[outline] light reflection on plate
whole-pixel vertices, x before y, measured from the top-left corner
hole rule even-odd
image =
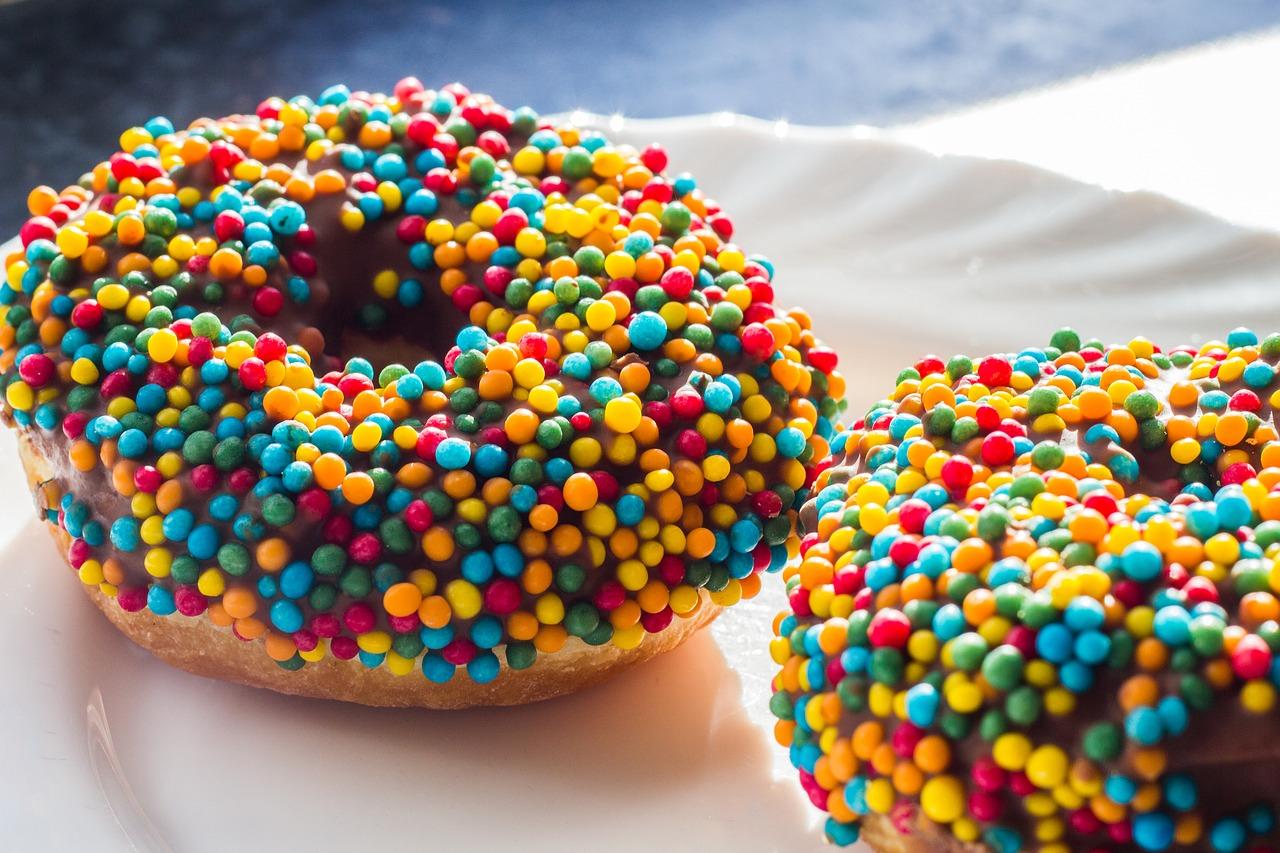
[[[0,631],[7,667],[0,685],[0,715],[10,736],[0,742],[0,821],[14,848],[121,850],[356,850],[386,845],[410,849],[585,849],[820,850],[819,815],[808,805],[781,750],[773,746],[766,702],[773,669],[766,648],[771,618],[784,601],[778,580],[678,651],[586,693],[533,707],[452,714],[379,710],[287,697],[193,677],[160,664],[119,636],[81,595],[21,489],[5,489],[0,517]],[[809,128],[720,115],[656,121],[601,118],[617,138],[643,145],[657,138],[667,145],[675,172],[687,170],[734,216],[741,245],[776,261],[781,302],[808,306],[820,335],[839,350],[855,410],[884,394],[899,369],[927,352],[975,354],[1046,343],[1053,328],[1071,323],[1087,336],[1126,340],[1139,332],[1167,345],[1216,337],[1243,323],[1264,332],[1280,328],[1280,305],[1272,284],[1280,275],[1280,239],[1224,223],[1154,195],[1109,193],[1020,164],[935,156],[885,140],[868,128]],[[20,482],[12,434],[0,432],[0,482]]]

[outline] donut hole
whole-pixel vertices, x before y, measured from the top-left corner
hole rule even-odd
[[[337,347],[331,352],[326,347],[326,352],[344,364],[351,358],[358,357],[368,360],[377,371],[390,364],[401,364],[411,368],[420,362],[427,360],[443,362],[444,354],[452,343],[452,337],[438,339],[441,344],[430,346],[422,339],[401,334],[381,334],[376,331],[357,328],[344,330],[338,337]]]
[[[355,233],[336,226],[338,195],[318,202],[308,216],[320,233],[309,249],[315,269],[308,279],[309,300],[262,325],[303,346],[324,370],[340,369],[353,357],[368,360],[376,374],[389,364],[401,364],[411,368],[423,360],[443,361],[462,329],[472,324],[467,307],[478,300],[490,300],[491,293],[469,284],[466,298],[457,300],[442,288],[440,269],[415,269],[409,264],[406,245],[398,238],[395,218],[378,219]],[[455,205],[444,205],[438,215],[456,221],[466,221],[468,213]],[[473,267],[466,270],[468,281],[477,281],[483,271]]]
[[[1175,477],[1162,477],[1140,474],[1136,481],[1126,490],[1128,494],[1142,494],[1152,498],[1171,503],[1181,494],[1186,484]],[[1217,477],[1205,484],[1215,491],[1220,487]]]
[[[1046,436],[1052,440],[1059,441],[1064,447],[1077,449],[1086,453],[1093,461],[1108,465],[1110,460],[1118,454],[1132,456],[1137,466],[1136,477],[1130,481],[1124,481],[1126,494],[1143,494],[1153,498],[1171,502],[1182,493],[1186,483],[1182,476],[1182,466],[1172,460],[1164,449],[1154,450],[1143,448],[1136,442],[1114,443],[1107,439],[1087,443],[1075,430]],[[1221,477],[1213,467],[1209,467],[1203,472],[1209,476],[1205,484],[1215,492],[1221,485]]]
[[[409,307],[370,296],[367,275],[355,274],[348,280],[331,280],[330,296],[314,321],[315,325],[302,327],[298,335],[299,342],[315,357],[321,356],[329,369],[341,368],[353,357],[365,358],[378,372],[387,365],[397,363],[411,368],[423,360],[442,362],[462,329],[470,324],[470,319],[435,283],[424,288],[421,304]]]

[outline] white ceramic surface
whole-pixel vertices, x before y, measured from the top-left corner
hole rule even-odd
[[[527,708],[451,714],[385,711],[291,698],[189,676],[156,662],[115,633],[85,599],[37,522],[22,484],[10,433],[0,436],[0,537],[0,648],[5,653],[0,689],[0,848],[29,850],[255,851],[663,849],[757,851],[822,849],[818,814],[806,802],[770,732],[767,641],[770,619],[782,600],[778,581],[678,651],[583,694]],[[881,139],[868,129],[801,129],[726,116],[652,122],[594,119],[628,142],[665,141],[675,170],[689,170],[735,216],[742,245],[774,258],[782,299],[811,307],[819,333],[840,351],[855,410],[884,394],[898,369],[926,352],[975,354],[1040,342],[1064,322],[1108,340],[1143,333],[1167,344],[1218,336],[1244,322],[1264,331],[1280,328],[1280,237],[1243,230],[1153,195],[1111,193],[1019,164],[932,155]]]
[[[1280,229],[1280,194],[1258,190],[1280,183],[1280,112],[1255,107],[1269,101],[1280,67],[1280,29],[1271,29],[1162,54],[1138,62],[929,117],[890,129],[892,138],[939,152],[1009,158],[1031,163],[1089,182],[1115,189],[1153,189],[1239,224]]]

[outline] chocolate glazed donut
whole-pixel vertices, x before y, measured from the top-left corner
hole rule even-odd
[[[453,85],[432,91],[407,78],[388,96],[332,87],[317,99],[265,100],[253,115],[198,120],[183,131],[159,117],[122,134],[121,150],[62,193],[38,187],[0,291],[4,419],[18,430],[25,466],[79,580],[95,604],[130,638],[177,667],[287,692],[373,704],[442,707],[529,702],[574,690],[681,642],[728,605],[759,590],[761,572],[779,569],[798,545],[793,522],[833,432],[843,386],[833,353],[817,344],[805,312],[774,307],[772,265],[734,246],[731,221],[689,176],[666,177],[663,149],[635,150]]]
[[[1280,450],[1273,408],[1279,397],[1280,338],[1237,329],[1225,341],[1161,351],[1143,338],[1107,347],[1061,329],[1047,347],[980,359],[927,357],[902,373],[892,394],[833,440],[833,458],[804,509],[802,554],[786,571],[791,610],[779,616],[771,651],[780,668],[772,701],[778,732],[813,803],[828,812],[827,835],[841,845],[862,838],[878,851],[1276,851],[1280,740],[1275,697],[1280,667]]]

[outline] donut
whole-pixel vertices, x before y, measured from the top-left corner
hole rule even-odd
[[[832,439],[833,454],[803,509],[802,554],[784,570],[789,608],[774,622],[771,711],[805,793],[826,814],[826,836],[841,846],[861,839],[878,851],[1280,851],[1276,686],[1280,683],[1280,450],[1273,410],[1280,401],[1280,338],[1237,328],[1223,342],[1161,350],[1142,337],[1108,347],[1063,328],[1043,347],[981,358],[928,356],[899,374],[893,392]]]
[[[182,130],[160,116],[122,133],[118,151],[62,192],[37,187],[0,287],[3,420],[14,428],[37,502],[87,595],[126,636],[164,660],[195,673],[293,693],[369,704],[449,708],[528,702],[570,692],[680,643],[724,608],[759,591],[763,571],[778,571],[799,545],[794,523],[838,420],[843,381],[805,311],[775,308],[772,263],[735,245],[732,220],[687,174],[667,175],[664,148],[637,149],[452,84],[434,91],[407,77],[388,96],[333,86],[318,96],[263,100],[253,114],[197,120]]]

